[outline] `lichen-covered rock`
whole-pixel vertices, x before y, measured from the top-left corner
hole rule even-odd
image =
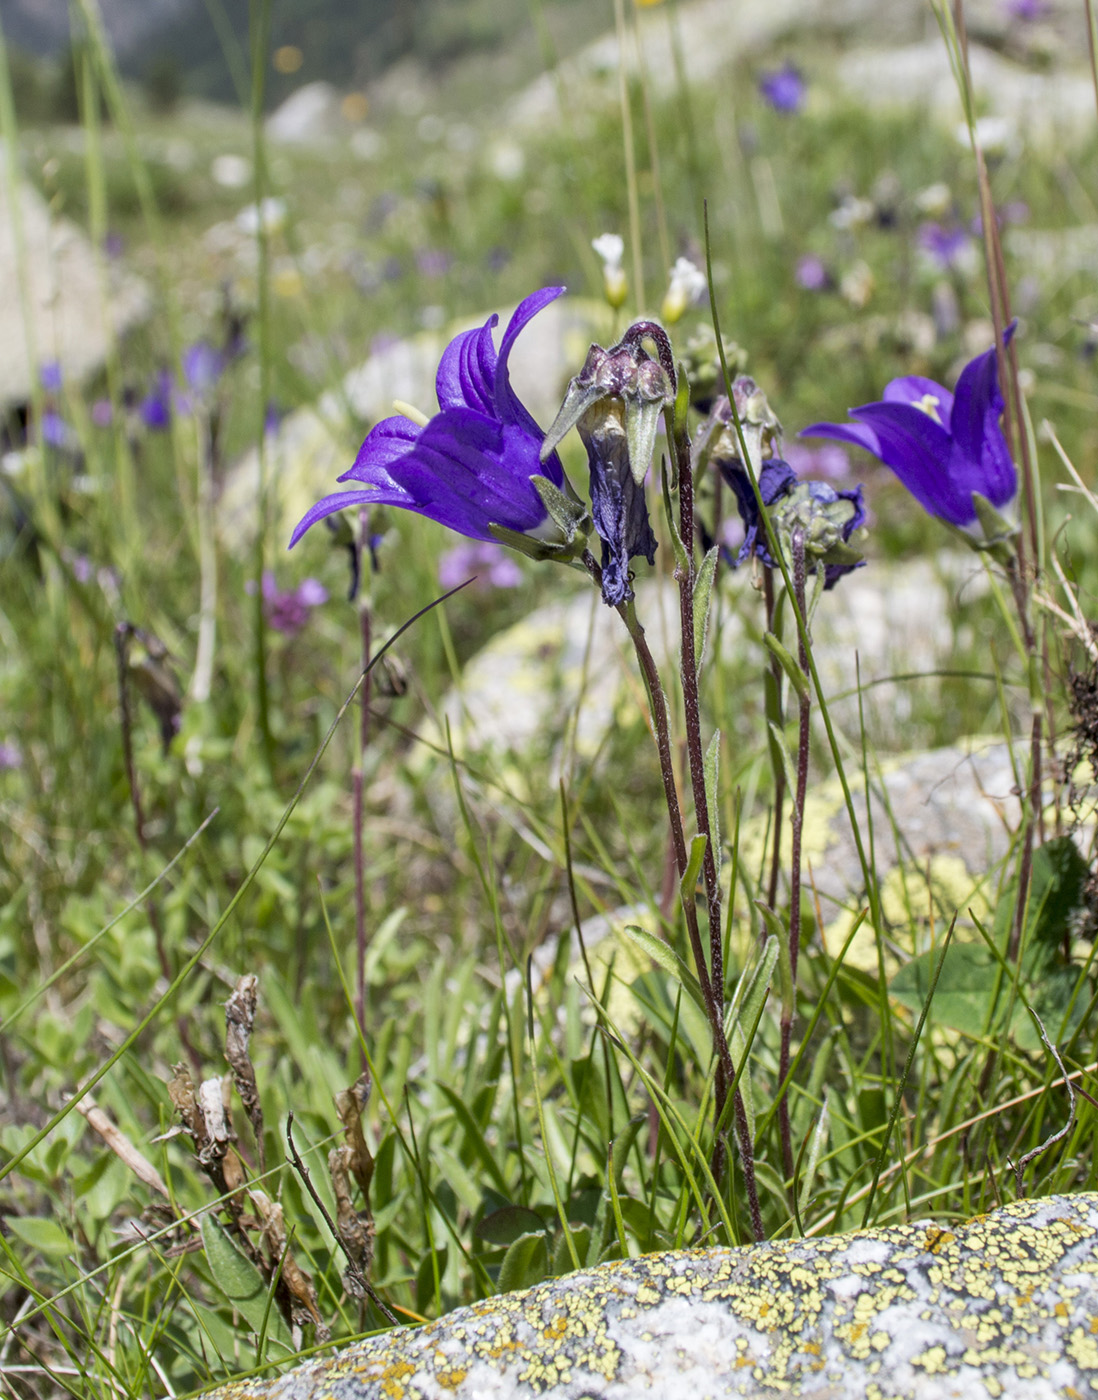
[[[1019,1202],[959,1226],[916,1223],[816,1240],[786,1241],[745,1248],[665,1253],[599,1267],[463,1308],[423,1328],[390,1332],[302,1366],[278,1380],[238,1384],[215,1392],[219,1400],[521,1400],[536,1396],[599,1400],[790,1395],[944,1400],[948,1397],[1081,1397],[1098,1393],[1098,1194]]]

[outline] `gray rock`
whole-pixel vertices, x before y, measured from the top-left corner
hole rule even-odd
[[[1023,1201],[957,1226],[920,1222],[823,1239],[789,1240],[746,1248],[664,1253],[587,1270],[458,1310],[421,1329],[401,1329],[360,1342],[329,1358],[314,1359],[279,1380],[243,1382],[211,1393],[218,1400],[492,1400],[613,1400],[796,1395],[805,1400],[883,1400],[884,1396],[929,1400],[1002,1396],[1040,1400],[1092,1394],[1098,1385],[1098,1195]]]
[[[151,300],[144,284],[98,254],[84,234],[69,221],[52,217],[42,196],[26,182],[16,183],[14,208],[6,182],[0,179],[0,408],[30,400],[42,365],[59,361],[66,383],[77,383],[103,366],[113,340],[148,314]]]
[[[272,141],[298,145],[321,144],[348,133],[350,129],[342,114],[340,92],[331,84],[324,81],[314,81],[297,88],[267,119],[265,125],[266,134]]]

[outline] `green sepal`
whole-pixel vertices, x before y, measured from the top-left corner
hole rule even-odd
[[[663,400],[646,400],[637,395],[629,395],[624,399],[625,413],[625,426],[631,474],[637,486],[642,485],[653,455],[658,424],[663,410]]]
[[[540,459],[543,463],[587,411],[606,392],[593,383],[582,384],[577,376],[570,381],[563,403],[546,434],[540,450]]]
[[[688,415],[691,399],[691,388],[686,367],[680,360],[677,364],[678,385],[674,404],[673,421],[674,432],[678,435],[682,435],[687,430]]]
[[[555,485],[549,478],[538,473],[529,478],[551,518],[563,535],[565,543],[571,544],[578,532],[586,536],[587,530],[580,528],[591,522],[586,505],[571,494],[567,494]]]

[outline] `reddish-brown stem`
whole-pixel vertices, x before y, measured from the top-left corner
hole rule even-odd
[[[796,788],[791,816],[791,847],[789,937],[789,953],[792,987],[789,1003],[782,1008],[780,1029],[781,1037],[778,1082],[784,1083],[790,1067],[792,1024],[795,1011],[797,973],[801,927],[802,839],[809,762],[811,694],[806,685],[799,700],[799,732]],[[806,618],[806,567],[803,531],[796,529],[791,540],[792,574],[796,604],[802,618]],[[787,1089],[777,1105],[784,1174],[791,1181],[794,1174],[794,1161]],[[798,628],[798,662],[803,675],[809,676],[808,656],[803,633]]]
[[[364,768],[369,741],[371,683],[370,664],[372,639],[369,591],[364,588],[359,603],[360,637],[363,678],[359,700],[360,716],[357,757],[352,773],[353,813],[353,848],[355,887],[356,984],[356,1014],[360,1030],[364,1033],[366,1022],[366,913],[364,832],[365,818]],[[369,550],[369,513],[364,509],[360,514],[359,565],[360,585]]]

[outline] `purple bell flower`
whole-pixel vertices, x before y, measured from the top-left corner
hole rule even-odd
[[[1017,491],[1017,473],[999,423],[1004,406],[997,375],[997,353],[994,347],[964,367],[954,393],[926,377],[906,376],[891,381],[886,387],[883,401],[849,410],[854,424],[817,423],[804,429],[798,436],[829,438],[862,447],[890,467],[925,510],[954,526],[968,531],[977,525],[978,513],[974,492],[997,510],[1011,503]],[[1003,335],[1007,344],[1015,327],[1013,322]]]
[[[380,421],[369,433],[352,467],[339,479],[363,486],[327,496],[309,510],[293,532],[291,548],[316,521],[349,506],[392,505],[414,511],[472,539],[494,541],[493,526],[520,535],[546,534],[555,539],[548,508],[532,479],[543,476],[560,493],[566,489],[563,469],[555,452],[543,463],[538,460],[544,434],[511,388],[507,361],[516,337],[536,313],[564,292],[562,287],[546,287],[530,295],[518,307],[505,330],[498,354],[491,334],[499,319],[493,314],[483,327],[458,335],[444,351],[435,380],[440,411],[423,427],[401,415]]]

